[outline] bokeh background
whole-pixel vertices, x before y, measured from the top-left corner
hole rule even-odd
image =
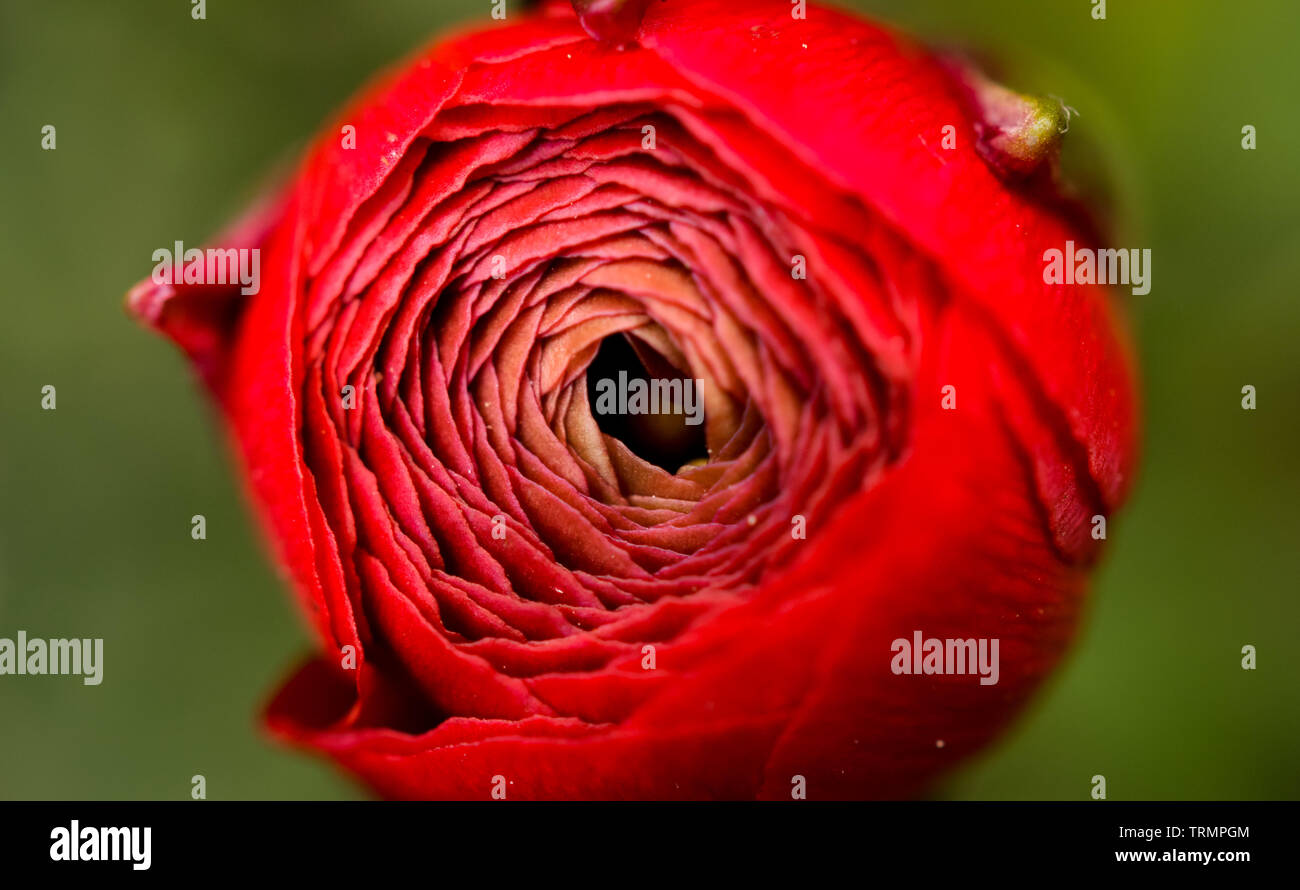
[[[192,21],[189,0],[0,0],[0,606],[0,636],[105,637],[105,682],[94,688],[68,677],[0,677],[0,798],[176,798],[189,796],[191,775],[205,774],[210,799],[362,797],[362,792],[324,764],[273,746],[257,729],[255,711],[310,640],[261,543],[219,428],[177,351],[124,317],[122,294],[152,269],[151,251],[179,239],[194,247],[231,218],[275,166],[290,163],[313,131],[367,77],[446,25],[487,17],[491,0],[208,0],[206,21]],[[977,48],[1001,63],[1003,79],[1020,88],[1059,96],[1080,112],[1067,139],[1067,166],[1096,187],[1109,184],[1118,244],[1153,248],[1153,290],[1131,306],[1142,352],[1146,414],[1143,471],[1131,505],[1110,527],[1110,545],[1076,649],[1012,732],[939,786],[938,797],[1083,800],[1094,774],[1106,775],[1110,799],[1300,798],[1300,587],[1300,387],[1296,343],[1300,330],[1300,121],[1294,97],[1300,78],[1300,4],[1287,0],[1110,1],[1106,21],[1091,19],[1092,0],[860,0],[851,4],[935,42]],[[208,518],[208,540],[191,541],[189,517],[201,512]],[[57,385],[57,411],[40,410],[40,388]],[[1240,409],[1242,385],[1258,387],[1258,410]],[[1240,669],[1242,645],[1258,647],[1258,670]],[[42,125],[57,126],[57,150],[40,150]],[[1241,150],[1241,127],[1258,128],[1258,150]]]

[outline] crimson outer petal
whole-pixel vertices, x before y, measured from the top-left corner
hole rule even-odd
[[[749,10],[726,0],[651,3],[635,47],[621,50],[591,40],[572,15],[548,14],[438,44],[369,92],[339,120],[356,126],[357,148],[346,151],[330,127],[270,219],[260,214],[229,243],[263,246],[263,289],[247,300],[229,289],[137,287],[129,299],[134,310],[178,341],[195,360],[226,412],[263,518],[328,654],[302,668],[269,706],[268,721],[275,733],[332,757],[388,797],[484,798],[501,775],[512,798],[788,797],[793,776],[805,776],[813,798],[912,795],[946,765],[990,739],[1057,662],[1073,631],[1093,550],[1089,519],[1117,508],[1132,477],[1136,429],[1132,362],[1116,315],[1103,290],[1043,284],[1043,251],[1085,238],[1051,208],[1000,180],[965,138],[954,151],[936,149],[945,125],[973,132],[959,89],[936,61],[904,40],[860,19],[813,6],[801,22],[780,2]],[[702,138],[756,172],[766,198],[797,208],[822,192],[780,177],[784,159],[762,145],[739,145],[716,109],[734,109],[830,183],[884,218],[939,271],[950,299],[925,316],[908,455],[810,535],[804,555],[744,601],[701,592],[703,613],[656,644],[667,681],[628,684],[625,670],[552,677],[537,685],[556,713],[512,713],[510,702],[479,700],[474,672],[430,662],[427,671],[467,689],[419,712],[402,672],[368,658],[366,616],[353,596],[303,450],[302,284],[343,241],[349,220],[443,107],[469,96],[484,103],[600,105],[631,100],[701,109]],[[961,676],[896,677],[889,670],[890,641],[917,630],[933,637],[995,637],[1001,639],[1001,682],[984,688]],[[829,228],[853,224],[831,201],[803,208]],[[343,646],[353,646],[361,662],[353,673],[333,670]],[[959,411],[940,411],[939,390],[950,383],[959,391]],[[645,620],[675,628],[671,602]],[[403,628],[399,605],[380,621]]]

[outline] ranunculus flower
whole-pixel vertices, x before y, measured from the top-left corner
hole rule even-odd
[[[216,243],[260,251],[261,288],[251,296],[228,284],[147,281],[130,294],[131,309],[185,349],[225,412],[265,525],[319,636],[320,654],[292,677],[268,709],[278,735],[329,756],[388,797],[485,798],[835,798],[916,794],[943,768],[992,738],[1058,661],[1073,633],[1098,543],[1092,530],[1121,503],[1132,472],[1135,429],[1133,367],[1105,289],[1043,283],[1044,251],[1092,240],[1037,175],[1054,135],[1034,106],[985,88],[896,35],[850,15],[811,5],[801,20],[784,1],[668,0],[648,3],[557,4],[437,43],[367,92],[326,130],[286,189]],[[707,458],[664,470],[641,455],[645,443],[608,434],[589,406],[588,366],[607,341],[627,341],[648,370],[702,381]],[[898,673],[896,641],[923,638],[998,641],[997,683],[966,673]]]

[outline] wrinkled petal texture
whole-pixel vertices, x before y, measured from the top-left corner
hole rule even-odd
[[[261,515],[321,641],[322,655],[299,670],[270,705],[268,720],[278,735],[332,757],[386,797],[485,798],[503,782],[509,798],[786,798],[800,775],[813,799],[916,795],[948,765],[992,738],[1057,662],[1073,634],[1095,548],[1091,517],[1117,509],[1131,479],[1135,434],[1133,364],[1107,292],[1043,284],[1043,250],[1084,236],[1048,202],[1001,180],[964,137],[953,151],[937,148],[945,124],[967,135],[976,127],[944,67],[900,37],[854,17],[816,7],[796,21],[785,3],[652,2],[634,46],[607,46],[590,38],[572,14],[553,10],[437,44],[368,92],[329,128],[286,190],[219,241],[262,248],[262,290],[249,298],[223,286],[139,286],[130,305],[187,350],[227,414]],[[669,473],[599,429],[588,407],[585,372],[603,339],[618,336],[675,372],[702,380],[709,460]],[[894,676],[890,641],[918,630],[937,638],[999,638],[1001,681],[985,687],[968,675]],[[946,385],[956,387],[956,409],[940,407]],[[339,137],[343,124],[355,126],[355,148]]]

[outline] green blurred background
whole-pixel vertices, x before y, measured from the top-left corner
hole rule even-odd
[[[150,272],[152,250],[180,239],[194,247],[234,215],[272,167],[291,160],[324,118],[373,72],[448,24],[486,17],[490,0],[208,0],[206,21],[192,21],[189,0],[0,2],[0,636],[105,637],[104,685],[88,688],[72,677],[0,677],[0,798],[185,798],[194,774],[206,775],[209,798],[353,798],[362,792],[326,765],[270,745],[255,725],[255,711],[310,640],[259,539],[216,422],[176,349],[127,320],[120,304],[126,288]],[[1111,543],[1076,650],[1011,733],[937,790],[945,798],[1086,799],[1093,774],[1106,775],[1110,799],[1300,798],[1300,657],[1297,653],[1300,528],[1300,384],[1294,339],[1300,331],[1300,123],[1294,95],[1300,80],[1300,3],[1110,0],[1106,22],[1091,20],[1092,0],[860,0],[855,5],[932,41],[980,48],[1003,62],[1011,85],[1061,97],[1080,112],[1067,139],[1067,163],[1090,178],[1098,158],[1117,195],[1117,244],[1153,248],[1154,288],[1132,306],[1142,350],[1146,415],[1143,471],[1131,505],[1111,526]],[[201,512],[208,518],[208,540],[191,541],[189,517]],[[1258,387],[1258,411],[1240,410],[1242,385]],[[1242,645],[1258,647],[1258,670],[1240,669]],[[43,385],[57,385],[57,411],[40,410]],[[40,150],[42,125],[57,126],[57,150]],[[1241,127],[1258,128],[1258,150],[1241,150]]]

